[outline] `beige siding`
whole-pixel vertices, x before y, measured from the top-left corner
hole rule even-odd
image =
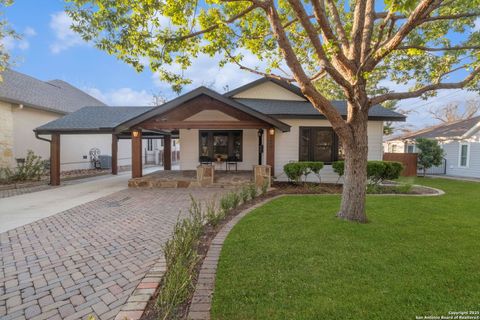
[[[13,165],[14,153],[13,146],[14,148],[13,133],[13,122],[12,107],[10,103],[5,103],[0,100],[0,168],[5,167],[9,167]]]
[[[234,98],[240,98],[263,99],[286,100],[305,101],[305,99],[282,87],[270,81],[269,81],[248,89],[235,95]]]
[[[181,145],[180,152],[180,170],[194,170],[198,166],[199,150],[199,130],[195,129],[188,130],[186,129],[180,129],[180,141]],[[238,163],[238,170],[252,170],[253,165],[257,164],[258,160],[258,141],[257,130],[253,129],[245,129],[243,132],[243,161]],[[225,165],[217,166],[217,170],[225,170]]]

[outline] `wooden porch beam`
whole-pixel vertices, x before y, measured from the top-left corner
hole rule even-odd
[[[171,140],[171,136],[167,135],[165,135],[164,137],[164,141],[163,160],[164,170],[171,170],[172,157],[171,146],[172,141]]]
[[[155,122],[142,125],[142,128],[146,130],[178,129],[260,129],[265,127],[265,123],[256,122],[234,121],[182,121],[180,122]]]
[[[139,129],[134,129],[131,134],[131,138],[132,152],[131,156],[132,158],[132,178],[137,178],[142,177],[142,131]]]
[[[51,135],[50,150],[50,183],[52,186],[56,186],[60,185],[60,134],[58,133],[54,133]]]
[[[112,135],[112,144],[111,149],[112,147],[111,154],[112,158],[111,159],[111,169],[112,175],[117,175],[118,173],[118,139],[117,135],[113,134]]]
[[[275,130],[274,128],[270,128],[266,130],[267,141],[266,142],[267,146],[266,155],[266,164],[270,166],[271,166],[271,173],[272,177],[274,175],[275,155]]]

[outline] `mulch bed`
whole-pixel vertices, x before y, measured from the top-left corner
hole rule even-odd
[[[67,181],[76,179],[92,177],[107,174],[111,172],[110,169],[82,169],[84,170],[79,170],[61,171],[61,180]],[[0,190],[5,190],[25,188],[33,187],[41,185],[45,185],[49,183],[50,180],[49,175],[42,175],[39,180],[27,181],[21,181],[12,183],[4,184],[0,184]]]
[[[231,219],[244,210],[258,203],[281,194],[342,194],[342,184],[314,183],[295,184],[290,182],[275,182],[271,185],[274,189],[270,190],[267,194],[259,196],[245,204],[241,205],[235,209],[230,211],[228,215],[215,227],[210,225],[206,225],[197,250],[199,257],[199,261],[195,267],[194,282],[194,286],[196,286],[197,278],[205,257],[212,241],[225,224],[227,224]],[[156,320],[160,319],[160,314],[156,306],[156,302],[161,289],[159,289],[150,301],[141,319],[142,320]],[[193,289],[189,300],[182,305],[177,312],[171,319],[186,319],[193,294]],[[437,193],[433,189],[417,186],[413,186],[408,194],[432,194]],[[395,185],[385,187],[385,194],[389,189],[394,190]]]

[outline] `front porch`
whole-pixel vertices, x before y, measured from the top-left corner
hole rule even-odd
[[[191,188],[203,186],[208,187],[218,187],[222,188],[237,187],[254,182],[254,171],[241,170],[237,171],[212,170],[213,176],[212,183],[206,183],[202,184],[199,178],[197,171],[193,170],[174,170],[170,171],[158,171],[136,178],[129,179],[128,187],[157,188]]]

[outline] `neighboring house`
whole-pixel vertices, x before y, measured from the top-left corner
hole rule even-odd
[[[17,159],[25,158],[28,150],[32,150],[44,159],[50,159],[50,147],[48,142],[36,139],[33,129],[87,106],[96,106],[100,108],[106,108],[105,104],[77,88],[62,80],[42,81],[21,73],[7,69],[2,74],[3,80],[0,85],[0,167],[13,167],[17,165]],[[104,135],[92,134],[64,136],[61,146],[61,170],[83,169],[91,167],[90,150],[99,149],[101,154],[111,154],[111,139]],[[120,163],[128,166],[131,160],[130,141],[122,141],[120,148]],[[149,154],[154,152],[156,140],[145,143],[145,156],[149,155],[148,161],[155,164],[155,159]],[[132,111],[129,115],[133,116],[146,110],[141,109]],[[151,150],[146,149],[151,146]]]
[[[451,123],[438,125],[413,132],[387,141],[392,144],[403,143],[404,149],[397,152],[405,152],[409,153],[416,152],[415,139],[422,138],[434,139],[439,142],[445,153],[446,167],[445,171],[447,175],[480,178],[480,115],[472,118]]]
[[[167,140],[178,138],[181,145],[179,166],[181,170],[193,170],[202,162],[211,162],[220,170],[225,170],[225,160],[237,162],[238,170],[251,170],[255,164],[267,164],[272,166],[272,171],[278,179],[286,180],[282,167],[290,161],[324,161],[327,165],[322,174],[325,180],[337,180],[330,163],[343,157],[341,145],[329,122],[305,98],[298,87],[278,81],[263,78],[222,95],[205,87],[198,88],[160,106],[147,109],[143,113],[129,118],[128,113],[136,107],[124,108],[125,114],[121,116],[118,108],[91,107],[85,108],[36,129],[37,134],[51,135],[57,140],[66,133],[103,133],[113,135],[113,143],[118,138],[132,138],[132,153],[133,177],[141,176],[141,166],[138,162],[141,145],[137,140],[153,135],[160,135]],[[379,106],[373,106],[369,112],[368,135],[369,148],[368,158],[372,160],[382,160],[383,121],[405,121],[405,116]],[[342,115],[346,117],[347,107],[345,101],[333,101],[334,105]]]

